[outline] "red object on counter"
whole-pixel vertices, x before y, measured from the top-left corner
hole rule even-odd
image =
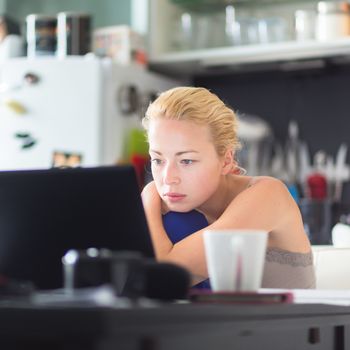
[[[307,178],[308,192],[308,196],[313,199],[325,199],[327,196],[327,182],[326,178],[323,174],[319,173],[313,173]]]

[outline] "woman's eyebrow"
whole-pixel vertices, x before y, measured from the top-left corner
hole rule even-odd
[[[179,156],[180,156],[187,153],[199,153],[198,151],[192,150],[185,150],[187,151],[182,151],[178,152],[174,155]],[[155,153],[159,155],[162,155],[162,153],[158,151],[151,149],[150,148],[149,152]]]
[[[199,153],[198,151],[192,150],[186,150],[188,151],[184,151],[178,152],[174,155],[178,156],[188,153]]]

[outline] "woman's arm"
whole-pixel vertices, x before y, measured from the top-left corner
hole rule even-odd
[[[158,193],[154,182],[153,181],[146,185],[141,194],[145,212],[154,248],[156,257],[158,259],[168,255],[173,248],[173,244],[169,238],[164,228],[162,220],[162,202],[160,197]]]
[[[147,184],[142,192],[142,199],[146,215],[147,220],[151,235],[152,241],[154,247],[157,260],[168,261],[182,266],[188,268],[181,260],[174,259],[170,254],[174,246],[167,234],[164,228],[162,218],[162,212],[165,210],[162,207],[162,202],[156,189],[154,182],[150,182],[152,183]],[[202,281],[208,277],[192,275],[192,284],[194,285]]]
[[[278,239],[278,243],[282,249],[285,240],[285,248],[293,250],[293,244],[296,252],[298,249],[298,239],[292,234],[294,229],[301,229],[295,225],[300,225],[301,220],[299,216],[300,214],[294,201],[283,183],[278,180],[271,178],[265,178],[260,180],[254,185],[240,193],[231,203],[220,217],[205,229],[258,229],[271,232],[275,235],[284,236]],[[151,234],[155,247],[157,258],[179,264],[190,270],[193,275],[202,277],[203,279],[208,277],[203,241],[203,235],[204,229],[197,231],[174,245],[170,241],[163,227],[161,217],[161,201],[159,195],[157,200],[153,199],[157,193],[154,184],[153,187],[146,190],[147,194],[145,199],[146,215],[150,225]],[[288,228],[288,235],[284,233],[286,225]],[[156,212],[153,211],[157,208]]]

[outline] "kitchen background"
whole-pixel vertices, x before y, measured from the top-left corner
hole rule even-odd
[[[0,13],[6,13],[17,19],[23,24],[26,16],[32,13],[37,13],[51,15],[61,11],[70,11],[85,12],[93,14],[93,26],[97,28],[98,27],[120,24],[126,24],[131,25],[131,22],[137,18],[138,22],[144,15],[145,7],[147,12],[147,2],[143,0],[141,1],[122,1],[104,0],[100,1],[92,0],[62,0],[58,1],[50,0],[0,0]],[[141,12],[142,16],[140,16],[135,12],[136,8]]]
[[[252,174],[267,173],[279,177],[288,184],[293,195],[298,201],[303,194],[307,175],[319,173],[332,178],[332,186],[328,185],[328,192],[332,191],[332,198],[325,193],[312,194],[322,204],[317,210],[327,214],[326,222],[315,223],[328,233],[319,243],[327,243],[331,224],[339,219],[339,213],[346,214],[350,206],[350,187],[348,181],[348,168],[343,164],[349,161],[347,146],[349,139],[349,125],[350,33],[350,6],[347,2],[329,1],[322,7],[318,1],[282,0],[239,0],[235,1],[213,0],[138,0],[128,1],[98,0],[0,0],[0,13],[9,15],[19,22],[24,37],[26,32],[26,17],[32,13],[54,15],[62,11],[91,14],[91,30],[118,25],[126,25],[143,37],[151,70],[165,75],[164,82],[158,74],[154,93],[162,87],[180,84],[189,84],[208,87],[222,98],[239,113],[243,127],[241,133],[242,142],[246,147],[239,156],[243,165]],[[295,59],[291,48],[291,58],[280,56],[285,42],[309,48],[316,43],[324,43],[325,52]],[[276,58],[248,61],[236,59],[240,55],[260,56],[261,48],[277,52]],[[200,68],[201,57],[208,57],[219,62]],[[334,189],[344,182],[341,194],[335,200]],[[331,217],[330,211],[334,201],[337,214]],[[340,42],[339,46],[326,46],[332,42]],[[153,76],[147,84],[151,90]],[[308,201],[304,206],[310,210]],[[130,83],[136,84],[134,80],[130,78]],[[336,174],[340,169],[343,175]],[[230,49],[237,49],[237,54]],[[233,59],[230,63],[231,51]],[[123,81],[127,84],[127,76]]]

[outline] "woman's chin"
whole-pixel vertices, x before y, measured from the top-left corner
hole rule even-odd
[[[171,203],[167,202],[166,204],[169,210],[169,211],[184,212],[188,212],[194,209],[193,206],[187,205],[189,204],[181,203]]]

